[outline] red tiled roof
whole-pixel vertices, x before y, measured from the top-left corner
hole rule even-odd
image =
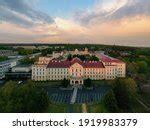
[[[95,61],[86,61],[84,62],[79,59],[79,58],[75,58],[71,61],[53,61],[53,60],[49,62],[48,66],[46,67],[49,68],[68,68],[72,65],[76,63],[77,63],[84,67],[85,68],[105,68],[102,62],[98,61],[97,62]]]
[[[115,58],[110,57],[104,54],[101,53],[99,54],[101,61],[106,62],[111,62],[120,63],[124,63],[122,61]]]
[[[70,67],[70,62],[68,61],[52,61],[54,60],[50,61],[47,67],[48,68],[66,68]]]
[[[76,57],[75,59],[74,57],[71,61],[71,65],[73,65],[73,64],[77,63],[83,66],[83,62],[78,58]]]
[[[90,61],[92,62],[85,62],[84,64],[84,68],[105,68],[102,62],[98,61],[99,62],[92,61],[94,62]]]

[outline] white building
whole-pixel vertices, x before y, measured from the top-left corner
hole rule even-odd
[[[17,65],[17,61],[19,60],[9,60],[1,62],[0,63],[0,79],[6,78],[5,77],[5,73],[9,71],[10,69],[11,68]]]
[[[89,78],[93,80],[109,80],[114,79],[118,77],[125,77],[126,75],[126,64],[123,62],[117,59],[111,58],[103,54],[99,54],[100,61],[81,61],[80,59],[76,58],[75,58],[71,61],[61,61],[51,60],[43,61],[39,59],[40,62],[36,62],[32,67],[32,80],[37,81],[59,80],[63,80],[65,78],[69,80],[71,85],[78,84],[83,84],[85,79]]]
[[[0,79],[6,78],[5,77],[5,73],[9,71],[9,70],[17,65],[19,60],[23,59],[25,57],[23,56],[18,58],[13,59],[0,62]]]
[[[18,72],[26,72],[26,73],[31,71],[32,68],[31,65],[18,65],[20,66],[16,66],[12,68],[12,71],[13,73]]]

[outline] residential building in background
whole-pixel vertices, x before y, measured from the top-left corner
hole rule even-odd
[[[0,50],[0,56],[14,56],[18,55],[18,52],[10,50]]]

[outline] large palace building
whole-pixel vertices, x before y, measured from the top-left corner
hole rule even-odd
[[[65,60],[65,61],[52,60],[51,58],[43,57],[39,58],[39,61],[35,63],[32,67],[32,80],[37,81],[41,81],[58,80],[62,80],[65,78],[69,80],[70,80],[70,84],[73,85],[77,84],[78,85],[82,85],[84,82],[84,80],[89,78],[93,80],[110,80],[114,79],[118,77],[125,77],[126,75],[126,64],[123,62],[117,59],[109,57],[101,53],[96,53],[98,54],[94,54],[101,60],[99,61],[82,61],[78,58],[75,58],[70,61]]]

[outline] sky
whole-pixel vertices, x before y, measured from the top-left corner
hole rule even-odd
[[[0,0],[0,43],[79,43],[84,44],[88,43],[95,44],[103,44],[133,46],[139,46],[150,47],[150,0]]]

